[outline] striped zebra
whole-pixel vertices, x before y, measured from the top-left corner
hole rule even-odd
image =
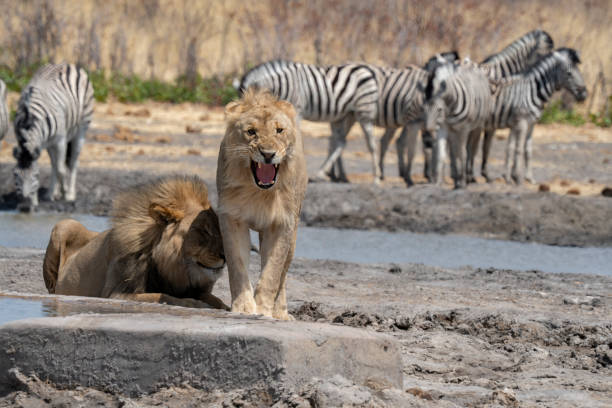
[[[4,138],[8,130],[9,126],[9,117],[8,110],[6,102],[7,90],[6,85],[4,81],[0,80],[0,141]]]
[[[553,51],[554,47],[554,43],[552,37],[545,31],[537,29],[525,34],[507,46],[498,53],[489,56],[482,61],[481,66],[488,71],[490,78],[495,81],[512,75],[522,73],[532,66],[541,58]],[[468,141],[467,182],[475,182],[474,169],[474,161],[480,140],[480,134],[473,134]],[[481,174],[489,181],[491,181],[486,170],[486,157],[491,147],[491,143],[494,137],[495,129],[489,129],[485,131],[485,136],[483,142],[483,159],[481,167]]]
[[[430,73],[425,91],[425,128],[431,133],[435,140],[433,163],[434,167],[434,176],[436,184],[441,184],[443,176],[442,168],[448,140],[451,159],[451,172],[455,188],[463,188],[466,182],[465,173],[467,155],[466,148],[469,135],[477,132],[481,132],[487,119],[491,113],[493,102],[489,80],[487,72],[468,60],[459,64],[447,62],[440,58],[439,63]]]
[[[378,148],[376,144],[373,129],[377,110],[378,86],[375,74],[368,65],[351,63],[342,65],[334,65],[323,67],[308,64],[279,60],[275,60],[258,65],[245,74],[241,80],[240,92],[251,86],[266,88],[279,98],[289,101],[295,106],[301,118],[313,121],[325,121],[331,123],[331,135],[328,156],[318,172],[315,179],[327,179],[328,174],[333,175],[332,167],[341,154],[346,144],[346,134],[357,120],[364,131],[368,148],[372,156],[372,166],[375,183],[379,183],[381,177],[378,165]]]
[[[15,186],[20,200],[19,209],[29,211],[38,205],[37,191],[39,182],[38,177],[39,173],[37,161],[43,149],[47,149],[52,167],[51,179],[46,199],[52,200],[60,197],[69,201],[76,200],[76,172],[79,154],[85,140],[85,135],[93,116],[93,88],[87,74],[83,69],[72,64],[49,64],[40,68],[22,92],[15,117],[14,128],[18,144],[12,153],[18,162],[14,170]]]
[[[552,38],[547,32],[540,29],[536,29],[527,33],[511,43],[499,52],[489,56],[482,61],[481,65],[489,70],[491,79],[498,79],[513,75],[524,71],[533,65],[542,57],[550,53],[554,47],[554,43]]]
[[[411,175],[412,163],[414,156],[418,131],[422,130],[423,151],[425,159],[424,175],[431,181],[431,150],[433,143],[431,136],[423,127],[423,111],[424,95],[423,90],[426,85],[429,73],[437,64],[439,55],[444,61],[453,62],[459,59],[459,55],[455,50],[438,54],[427,61],[423,68],[416,66],[410,65],[403,69],[383,68],[372,66],[372,68],[377,74],[380,87],[380,95],[376,125],[386,129],[381,141],[380,163],[381,173],[384,177],[384,157],[390,143],[398,127],[403,127],[399,137],[396,141],[396,149],[398,157],[399,174],[405,181],[408,186],[413,185]]]
[[[487,134],[493,135],[493,129],[510,128],[510,134],[507,144],[505,162],[505,181],[510,183],[510,176],[519,185],[523,180],[523,167],[520,162],[524,155],[526,174],[526,179],[530,182],[534,182],[531,166],[532,146],[532,131],[535,124],[540,118],[545,104],[550,99],[554,92],[565,89],[571,93],[577,101],[584,101],[588,95],[582,75],[578,67],[580,60],[578,53],[573,49],[569,48],[560,48],[543,58],[527,72],[506,78],[500,82],[494,96],[495,102],[494,109],[486,123]],[[483,165],[487,160],[488,150],[483,150]],[[511,161],[513,161],[511,173]]]

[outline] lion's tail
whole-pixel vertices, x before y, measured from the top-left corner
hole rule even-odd
[[[46,251],[43,264],[43,278],[47,289],[50,294],[55,294],[60,268],[63,266],[69,256],[88,243],[97,233],[87,230],[80,222],[70,219],[59,221],[53,228]]]

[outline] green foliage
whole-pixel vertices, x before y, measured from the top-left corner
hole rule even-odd
[[[186,102],[199,103],[210,105],[224,105],[238,96],[232,85],[230,75],[223,78],[216,77],[204,78],[198,76],[191,85],[184,76],[180,77],[172,83],[166,82],[156,79],[143,79],[136,75],[125,75],[117,73],[107,76],[102,70],[89,73],[93,84],[96,100],[105,101],[110,95],[122,102],[138,103],[147,100],[152,100],[161,102],[180,103]]]
[[[166,82],[156,79],[144,79],[136,75],[126,75],[118,73],[107,74],[102,70],[89,71],[89,77],[94,89],[94,96],[97,101],[104,102],[111,96],[122,102],[140,103],[146,100],[174,103],[190,102],[211,105],[224,105],[238,97],[237,91],[232,87],[232,75],[221,77],[215,76],[207,78],[198,77],[190,84],[185,77],[179,77],[173,82]],[[11,91],[20,92],[30,80],[37,69],[45,63],[41,62],[19,70],[12,70],[6,66],[0,66],[0,77]]]
[[[540,119],[540,123],[546,124],[555,123],[560,123],[569,124],[575,126],[580,126],[586,123],[586,119],[582,115],[578,113],[573,110],[565,110],[561,108],[561,103],[557,101],[548,105],[544,110]]]

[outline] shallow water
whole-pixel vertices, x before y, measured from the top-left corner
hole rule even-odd
[[[329,259],[341,261],[364,263],[422,263],[427,265],[454,268],[470,265],[476,267],[490,267],[520,270],[538,269],[547,272],[591,273],[612,276],[612,248],[591,248],[561,247],[538,244],[486,239],[455,235],[420,234],[407,232],[396,232],[328,229],[307,227],[301,227],[298,232],[296,256],[311,259]],[[108,218],[85,215],[73,215],[0,213],[0,246],[17,247],[46,248],[50,232],[54,224],[62,219],[73,218],[81,222],[90,230],[100,231],[109,227]],[[257,243],[257,234],[252,234],[252,241]]]
[[[0,326],[8,322],[18,320],[29,318],[51,316],[56,316],[48,301],[46,302],[39,300],[32,300],[0,296]]]

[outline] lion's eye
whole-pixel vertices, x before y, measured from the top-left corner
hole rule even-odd
[[[251,128],[247,130],[248,135],[253,136],[255,136],[257,132],[256,133],[256,129],[252,128]]]
[[[283,132],[283,129],[281,128],[276,128],[276,133],[279,134]]]

